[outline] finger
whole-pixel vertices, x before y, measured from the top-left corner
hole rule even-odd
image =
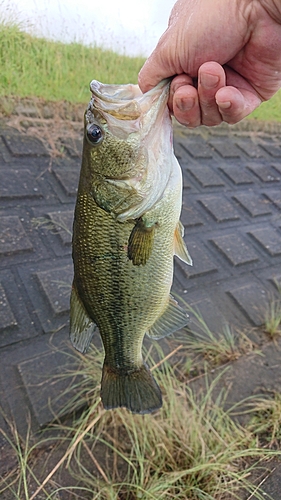
[[[174,77],[171,82],[170,88],[170,92],[169,96],[168,105],[171,111],[173,111],[173,100],[175,93],[180,87],[193,84],[192,78],[186,74],[183,73]]]
[[[170,94],[168,105],[175,118],[182,124],[189,127],[195,127],[199,126],[201,121],[197,90],[193,85],[193,81],[191,77],[185,74],[181,74],[173,78],[171,83]]]
[[[248,115],[261,104],[261,100],[257,94],[247,89],[240,88],[240,89],[231,86],[227,86],[220,89],[215,96],[216,102],[222,118],[224,121],[230,124],[234,124],[238,122],[244,118]]]
[[[222,121],[222,117],[218,108],[215,96],[220,88],[224,87],[226,83],[226,78],[224,70],[221,65],[213,61],[202,64],[198,73],[198,93],[201,110],[201,121],[203,125],[212,126],[220,124]]]
[[[198,98],[198,93],[196,88],[192,85],[185,85],[179,87],[174,94],[173,101],[173,113],[176,119],[182,124],[188,127],[193,128],[199,126],[201,123],[201,115],[199,103]]]

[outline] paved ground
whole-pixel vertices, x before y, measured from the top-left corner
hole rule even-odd
[[[1,402],[6,415],[13,416],[20,431],[24,432],[30,414],[34,430],[48,423],[65,402],[59,397],[65,385],[57,375],[74,362],[68,342],[69,295],[72,278],[71,239],[72,220],[80,166],[81,140],[64,146],[65,156],[58,159],[50,158],[43,140],[22,134],[3,123],[0,127],[0,383]],[[175,135],[175,151],[183,168],[184,186],[182,221],[185,227],[185,238],[194,262],[193,269],[176,260],[174,290],[190,304],[197,306],[211,329],[218,330],[227,322],[239,329],[257,327],[264,322],[265,307],[270,297],[277,293],[277,282],[281,283],[281,137],[259,134],[231,133],[222,129],[192,133],[178,128]],[[262,385],[265,375],[271,382],[269,389],[281,391],[281,372],[280,353],[274,344],[266,346],[267,352],[263,362],[252,359],[248,366],[249,372],[256,372],[257,386]],[[244,364],[243,378],[234,376],[240,395],[248,395],[257,389],[252,385],[246,390],[247,369]],[[281,474],[280,470],[268,490],[273,495]],[[5,419],[0,415],[0,426],[5,427]]]

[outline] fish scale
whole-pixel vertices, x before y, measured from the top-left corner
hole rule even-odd
[[[101,385],[101,396],[104,407],[108,409],[123,406],[135,413],[147,413],[157,409],[162,405],[161,391],[142,358],[142,344],[145,333],[154,338],[160,338],[173,332],[187,324],[188,316],[170,296],[173,273],[173,255],[177,254],[180,258],[190,264],[190,259],[183,240],[183,229],[179,221],[182,187],[180,168],[174,156],[170,140],[171,124],[167,106],[169,83],[163,83],[143,96],[135,86],[130,86],[130,92],[139,92],[139,98],[129,94],[127,100],[134,100],[132,120],[128,115],[130,106],[125,106],[127,116],[121,117],[126,93],[123,88],[119,114],[116,110],[119,100],[118,93],[121,86],[116,86],[116,93],[110,91],[110,98],[102,93],[110,86],[94,85],[94,96],[85,115],[85,132],[82,163],[73,225],[73,250],[74,276],[71,299],[70,337],[73,344],[80,351],[85,352],[98,327],[102,340],[105,354]],[[106,117],[104,105],[101,116],[99,101],[104,99],[109,110]],[[114,106],[114,119],[110,114],[111,101]],[[140,217],[141,207],[146,207]],[[121,118],[117,127],[117,115]],[[159,129],[154,128],[159,121]]]
[[[159,269],[159,248],[169,241],[164,232],[161,234],[163,242],[156,243],[145,273],[142,268],[133,265],[128,259],[125,250],[133,225],[131,222],[125,223],[118,223],[104,211],[94,210],[93,202],[89,197],[89,206],[86,213],[91,213],[91,218],[87,217],[87,223],[75,230],[74,239],[78,241],[76,251],[79,255],[79,262],[77,268],[79,280],[83,285],[77,287],[79,295],[83,295],[89,314],[94,316],[99,325],[99,329],[107,332],[104,341],[105,349],[109,347],[112,336],[112,331],[117,331],[121,328],[127,332],[122,341],[127,343],[132,331],[143,329],[145,333],[154,320],[156,308],[162,310],[166,302],[165,298],[171,284],[171,271],[172,249],[168,252]],[[163,289],[159,285],[151,297],[151,284],[153,282],[161,281]],[[84,248],[83,244],[87,240],[90,244]],[[80,213],[78,208],[75,217],[79,217]],[[81,241],[84,249],[80,249],[79,241]],[[99,248],[98,243],[102,243],[102,248]]]

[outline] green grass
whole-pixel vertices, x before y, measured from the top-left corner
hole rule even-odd
[[[281,90],[279,90],[270,100],[261,104],[249,117],[251,119],[266,121],[272,121],[281,122]]]
[[[0,58],[1,62],[0,81],[0,96],[42,97],[48,100],[67,100],[71,102],[87,102],[89,98],[89,84],[92,79],[96,79],[106,83],[137,83],[137,75],[144,61],[140,56],[134,58],[120,55],[108,50],[97,47],[87,47],[79,43],[71,43],[67,44],[51,41],[41,38],[34,37],[22,31],[16,23],[0,21]]]
[[[89,83],[93,78],[105,83],[137,83],[137,75],[145,60],[141,57],[130,57],[117,54],[110,50],[105,50],[100,47],[87,47],[80,43],[75,42],[66,44],[32,36],[21,30],[20,23],[10,21],[4,21],[0,10],[0,58],[1,62],[0,81],[0,96],[39,97],[54,101],[65,100],[76,103],[89,101]],[[281,90],[271,100],[263,104],[251,114],[249,118],[257,120],[281,121]]]

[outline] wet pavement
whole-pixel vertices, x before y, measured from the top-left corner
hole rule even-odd
[[[47,424],[65,403],[64,397],[59,397],[69,382],[61,379],[60,374],[75,363],[75,356],[68,342],[69,300],[72,277],[71,240],[72,221],[80,167],[81,137],[64,146],[64,158],[51,158],[42,140],[22,133],[2,123],[0,127],[0,382],[1,401],[6,417],[14,419],[20,432],[25,432],[30,415],[33,431]],[[177,126],[175,133],[175,152],[182,166],[184,183],[182,221],[185,227],[185,239],[194,263],[192,269],[176,259],[173,290],[192,306],[198,308],[211,330],[220,331],[225,323],[232,325],[239,331],[246,328],[250,330],[263,324],[267,304],[277,293],[278,285],[281,281],[281,136],[259,133],[234,133],[224,128],[191,132]],[[271,353],[264,357],[263,367],[257,370],[257,381],[266,368],[270,369],[271,389],[281,392],[281,362],[277,344],[270,344]],[[281,476],[280,465],[271,477],[274,483],[268,483],[268,491],[273,491]],[[256,393],[256,388],[252,383],[247,394]],[[0,426],[7,426],[4,418],[0,413]],[[250,362],[249,371],[254,370]],[[243,374],[247,377],[247,367]]]

